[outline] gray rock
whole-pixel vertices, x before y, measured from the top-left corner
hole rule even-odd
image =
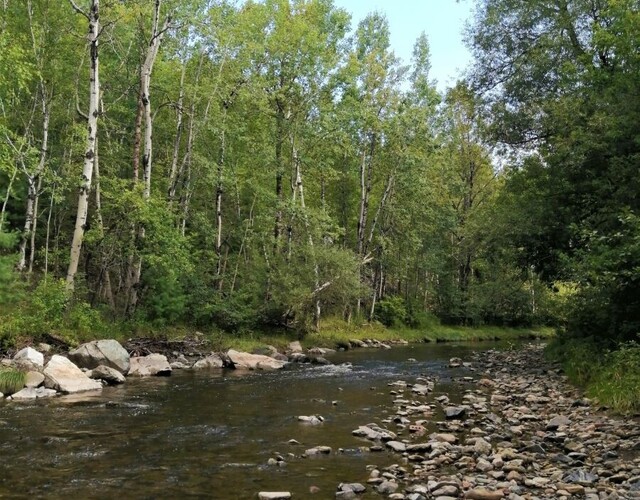
[[[36,388],[25,388],[11,396],[11,400],[19,401],[32,400],[38,398],[43,398],[55,396],[57,393],[57,391],[43,387]]]
[[[267,356],[257,354],[253,354],[236,351],[232,349],[227,352],[228,357],[236,369],[261,370],[273,370],[282,369],[287,363],[283,361],[277,360]]]
[[[299,341],[295,341],[289,343],[287,350],[292,353],[299,353],[303,352],[303,349],[300,342]]]
[[[350,491],[354,493],[359,494],[363,493],[366,491],[366,487],[360,483],[341,483],[338,487],[339,492],[340,491]]]
[[[143,357],[132,357],[130,360],[129,376],[165,376],[170,375],[172,370],[165,355],[157,354],[151,354]]]
[[[401,453],[405,451],[406,451],[407,447],[405,443],[398,441],[388,441],[387,443],[386,441],[386,446],[396,452]]]
[[[587,471],[583,469],[574,469],[563,477],[563,481],[567,483],[576,483],[584,486],[588,486],[593,484],[598,480],[598,476]]]
[[[464,499],[479,500],[501,500],[504,496],[504,492],[501,490],[493,491],[486,488],[476,488],[466,491],[464,495]]]
[[[414,384],[411,389],[412,392],[421,395],[427,395],[431,389],[432,388],[428,386],[423,384]]]
[[[380,427],[375,424],[369,424],[365,426],[361,426],[357,429],[351,432],[353,435],[359,437],[364,437],[370,440],[377,441],[388,441],[396,439],[396,434]]]
[[[314,347],[314,348],[308,350],[309,355],[318,356],[324,356],[334,354],[337,352],[334,349],[318,347]]]
[[[457,498],[458,492],[458,488],[453,485],[444,485],[434,490],[432,494],[437,497],[452,497]]]
[[[3,399],[4,398],[4,394],[0,392],[0,399]]]
[[[557,430],[561,426],[565,426],[570,425],[571,421],[568,417],[561,415],[554,417],[548,421],[546,426],[546,430]]]
[[[492,449],[491,444],[481,437],[475,438],[474,449],[475,452],[481,455],[487,455],[491,453]]]
[[[376,488],[379,494],[388,495],[393,493],[397,490],[399,485],[395,482],[391,481],[385,481],[380,484]]]
[[[36,388],[43,384],[45,379],[44,375],[42,373],[34,371],[30,371],[26,373],[25,383],[25,387],[30,388]]]
[[[443,442],[452,444],[457,443],[458,439],[454,434],[446,433],[434,433],[429,436],[429,437],[432,441]]]
[[[329,454],[332,452],[332,448],[328,446],[317,446],[306,450],[305,453],[306,456],[314,456],[318,455]]]
[[[54,355],[44,368],[45,382],[45,387],[69,394],[74,393],[88,391],[96,391],[102,389],[102,384],[99,382],[90,378],[68,359],[59,355]]]
[[[109,384],[115,385],[124,383],[126,379],[122,373],[112,367],[101,365],[92,370],[89,374],[90,378],[103,380]]]
[[[324,418],[322,416],[318,415],[314,415],[310,416],[298,416],[298,421],[304,422],[309,424],[312,425],[318,425],[323,423],[324,422]]]
[[[35,367],[42,368],[44,364],[44,355],[31,347],[25,347],[16,353],[13,358],[14,360],[22,363],[26,362],[29,363]]]
[[[69,357],[75,364],[81,368],[93,369],[101,365],[107,366],[113,368],[126,375],[130,368],[130,357],[128,353],[117,340],[109,339],[107,340],[97,340],[83,344],[76,349],[69,352]]]
[[[258,492],[258,500],[286,500],[292,498],[291,492]]]
[[[462,366],[463,362],[461,358],[456,357],[449,359],[449,367],[458,367]]]
[[[348,490],[344,490],[346,491],[340,491],[336,492],[335,497],[336,499],[343,500],[353,500],[358,498],[358,496],[355,492]]]
[[[446,419],[450,420],[457,419],[463,419],[466,414],[466,409],[463,407],[459,407],[449,406],[444,409]]]
[[[212,354],[200,360],[199,360],[193,365],[193,369],[214,369],[223,368],[224,363],[221,357],[216,354]]]

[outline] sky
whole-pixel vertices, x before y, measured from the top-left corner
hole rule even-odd
[[[472,0],[412,0],[334,0],[334,5],[343,8],[352,14],[352,28],[356,27],[359,21],[369,13],[375,11],[383,13],[389,21],[391,36],[391,48],[406,64],[410,62],[414,43],[421,32],[425,32],[430,42],[432,67],[431,78],[436,80],[438,89],[443,90],[454,85],[457,77],[471,61],[471,55],[462,42],[462,33],[465,21],[471,18]]]

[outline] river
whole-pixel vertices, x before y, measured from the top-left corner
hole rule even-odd
[[[362,451],[372,443],[350,434],[358,426],[382,420],[389,411],[389,383],[399,379],[415,380],[418,376],[439,377],[434,394],[447,393],[454,403],[465,389],[461,377],[469,375],[469,371],[446,368],[450,357],[467,357],[472,350],[497,347],[495,343],[410,345],[389,349],[358,349],[331,356],[332,366],[297,366],[281,372],[175,371],[171,377],[130,379],[122,386],[105,388],[100,395],[65,396],[31,403],[0,402],[0,498],[66,497],[71,498],[178,498],[251,499],[260,491],[291,491],[295,498],[333,498],[338,482],[366,481],[368,464],[389,465],[399,458],[389,453]],[[302,458],[305,449],[321,445],[333,447],[330,455]],[[297,415],[317,415],[324,417],[324,424],[313,426],[297,421]],[[280,454],[286,466],[267,465],[268,459]],[[442,419],[437,412],[432,421]],[[300,444],[288,444],[293,438]],[[319,492],[311,496],[312,487]]]

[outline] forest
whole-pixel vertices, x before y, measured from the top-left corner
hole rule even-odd
[[[412,61],[402,61],[391,51],[389,26],[384,14],[373,12],[356,25],[330,0],[129,0],[3,0],[0,12],[0,346],[8,348],[23,340],[53,333],[77,340],[99,336],[114,329],[213,328],[236,335],[269,328],[305,333],[322,329],[326,321],[369,322],[419,329],[435,323],[463,325],[553,326],[560,332],[554,349],[572,362],[569,369],[578,381],[588,382],[599,359],[607,381],[625,373],[636,398],[640,379],[640,121],[640,1],[628,0],[479,0],[464,37],[474,56],[473,68],[451,88],[441,93],[431,76],[428,32],[415,41]]]

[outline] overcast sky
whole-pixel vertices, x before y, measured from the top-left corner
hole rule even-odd
[[[352,14],[352,28],[356,27],[359,21],[369,13],[375,11],[383,13],[387,18],[390,25],[392,50],[406,63],[410,62],[414,42],[423,30],[427,35],[430,43],[432,59],[431,77],[437,81],[440,91],[455,84],[456,78],[472,59],[462,40],[462,32],[465,21],[470,19],[473,1],[469,0],[411,0],[334,0],[334,5],[343,8]]]

